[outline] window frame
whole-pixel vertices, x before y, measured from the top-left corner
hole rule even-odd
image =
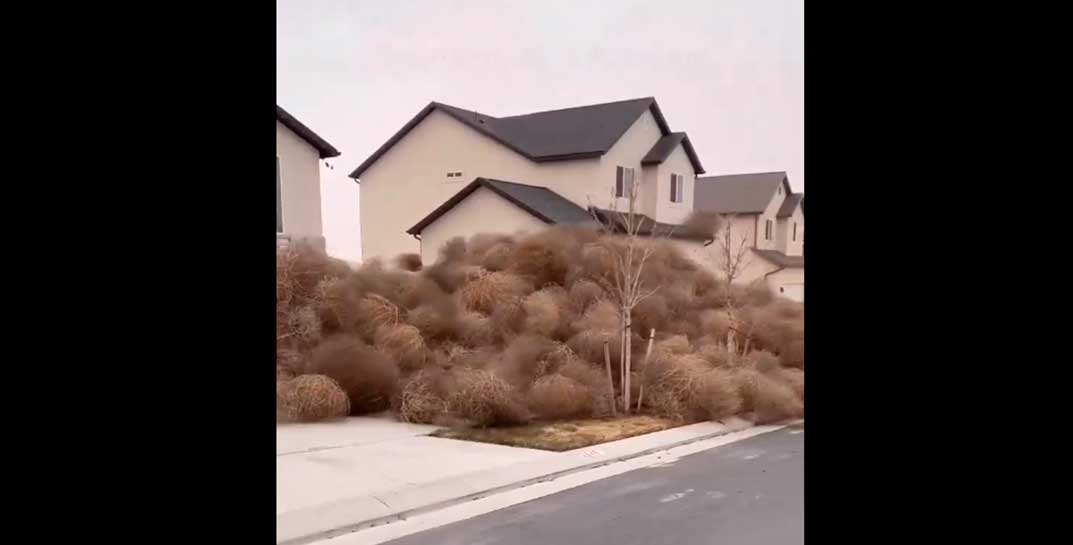
[[[670,202],[676,204],[680,204],[684,203],[684,175],[671,173],[671,187]]]
[[[616,175],[614,191],[615,198],[629,198],[629,194],[632,193],[633,184],[635,180],[635,175],[633,167],[616,166]]]

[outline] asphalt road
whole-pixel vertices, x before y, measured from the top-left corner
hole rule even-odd
[[[694,454],[666,464],[636,470],[473,518],[394,540],[389,545],[668,545],[679,544],[764,545],[802,544],[804,540],[804,427],[786,428]]]

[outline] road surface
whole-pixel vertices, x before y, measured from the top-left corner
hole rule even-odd
[[[469,519],[391,541],[390,545],[663,545],[684,544],[763,545],[801,544],[804,540],[804,434],[802,425],[782,429],[688,456],[678,460],[633,471]]]

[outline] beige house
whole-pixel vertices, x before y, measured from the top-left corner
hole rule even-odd
[[[532,232],[553,224],[593,224],[592,213],[614,207],[623,211],[631,184],[637,184],[640,212],[650,224],[671,229],[697,210],[727,214],[733,237],[746,236],[750,250],[742,282],[765,281],[774,292],[803,301],[803,197],[792,193],[784,173],[697,178],[705,172],[686,133],[672,131],[653,97],[506,117],[496,117],[435,102],[429,104],[350,174],[361,186],[362,255],[365,259],[417,252],[427,265],[435,261],[443,244],[451,238],[489,232],[508,233]],[[701,240],[677,230],[675,243],[704,266],[718,267],[717,250],[710,239]]]
[[[277,105],[276,135],[277,139],[276,181],[277,205],[277,245],[300,240],[311,242],[321,249],[325,249],[321,212],[320,179],[320,160],[337,156],[341,153],[311,130]]]
[[[419,253],[426,263],[434,261],[441,244],[450,238],[485,232],[528,232],[559,220],[548,210],[565,211],[571,203],[574,209],[564,214],[573,219],[591,205],[608,209],[617,199],[620,210],[626,206],[623,197],[631,184],[637,184],[642,213],[662,223],[680,223],[692,212],[694,179],[704,171],[686,133],[672,131],[653,97],[506,117],[496,117],[435,102],[425,107],[350,175],[361,187],[362,258],[391,257],[401,253]]]
[[[804,301],[804,194],[792,192],[785,172],[762,173],[716,176],[698,178],[695,187],[695,210],[725,215],[725,228],[730,228],[733,249],[743,243],[750,249],[743,260],[742,283],[763,282],[774,292],[797,301]],[[690,252],[711,262],[712,266],[721,271],[720,253],[717,249],[720,243],[716,242],[701,252],[695,248],[689,248]]]

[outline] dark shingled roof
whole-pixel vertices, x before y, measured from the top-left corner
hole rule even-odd
[[[664,135],[672,134],[654,98],[636,99],[499,118],[432,101],[350,174],[350,178],[359,178],[362,173],[434,110],[438,109],[527,158],[539,162],[598,157],[606,153],[645,111],[651,111]],[[705,172],[687,140],[686,149],[697,173]]]
[[[339,156],[340,152],[337,150],[326,141],[278,105],[276,106],[277,120],[308,143],[313,147],[318,150],[320,158],[324,159]]]
[[[418,234],[425,228],[481,187],[487,188],[545,223],[556,224],[596,225],[591,215],[584,209],[558,194],[544,187],[527,185],[499,180],[478,177],[407,231],[410,234]]]
[[[784,200],[777,214],[777,218],[783,218],[791,216],[798,203],[803,203],[803,193],[794,193],[788,195]]]
[[[763,212],[771,201],[779,184],[783,184],[786,193],[790,195],[790,186],[785,172],[772,172],[768,173],[742,174],[705,177],[697,178],[694,192],[694,210],[724,214],[736,213],[741,214],[751,214]]]
[[[678,132],[668,134],[662,137],[642,159],[642,165],[661,164],[674,150],[679,143],[681,143],[695,170],[699,174],[704,172],[690,140],[685,132]]]
[[[652,235],[654,230],[656,236],[666,236],[670,238],[674,238],[701,241],[711,241],[713,237],[709,234],[696,233],[685,225],[680,225],[657,222],[648,216],[640,213],[634,213],[635,221],[639,223],[638,234],[644,236]],[[625,232],[628,223],[624,212],[595,208],[593,210],[604,224],[613,223],[618,231]]]
[[[774,250],[752,248],[752,251],[759,255],[763,258],[783,268],[804,268],[804,256],[790,256]]]

